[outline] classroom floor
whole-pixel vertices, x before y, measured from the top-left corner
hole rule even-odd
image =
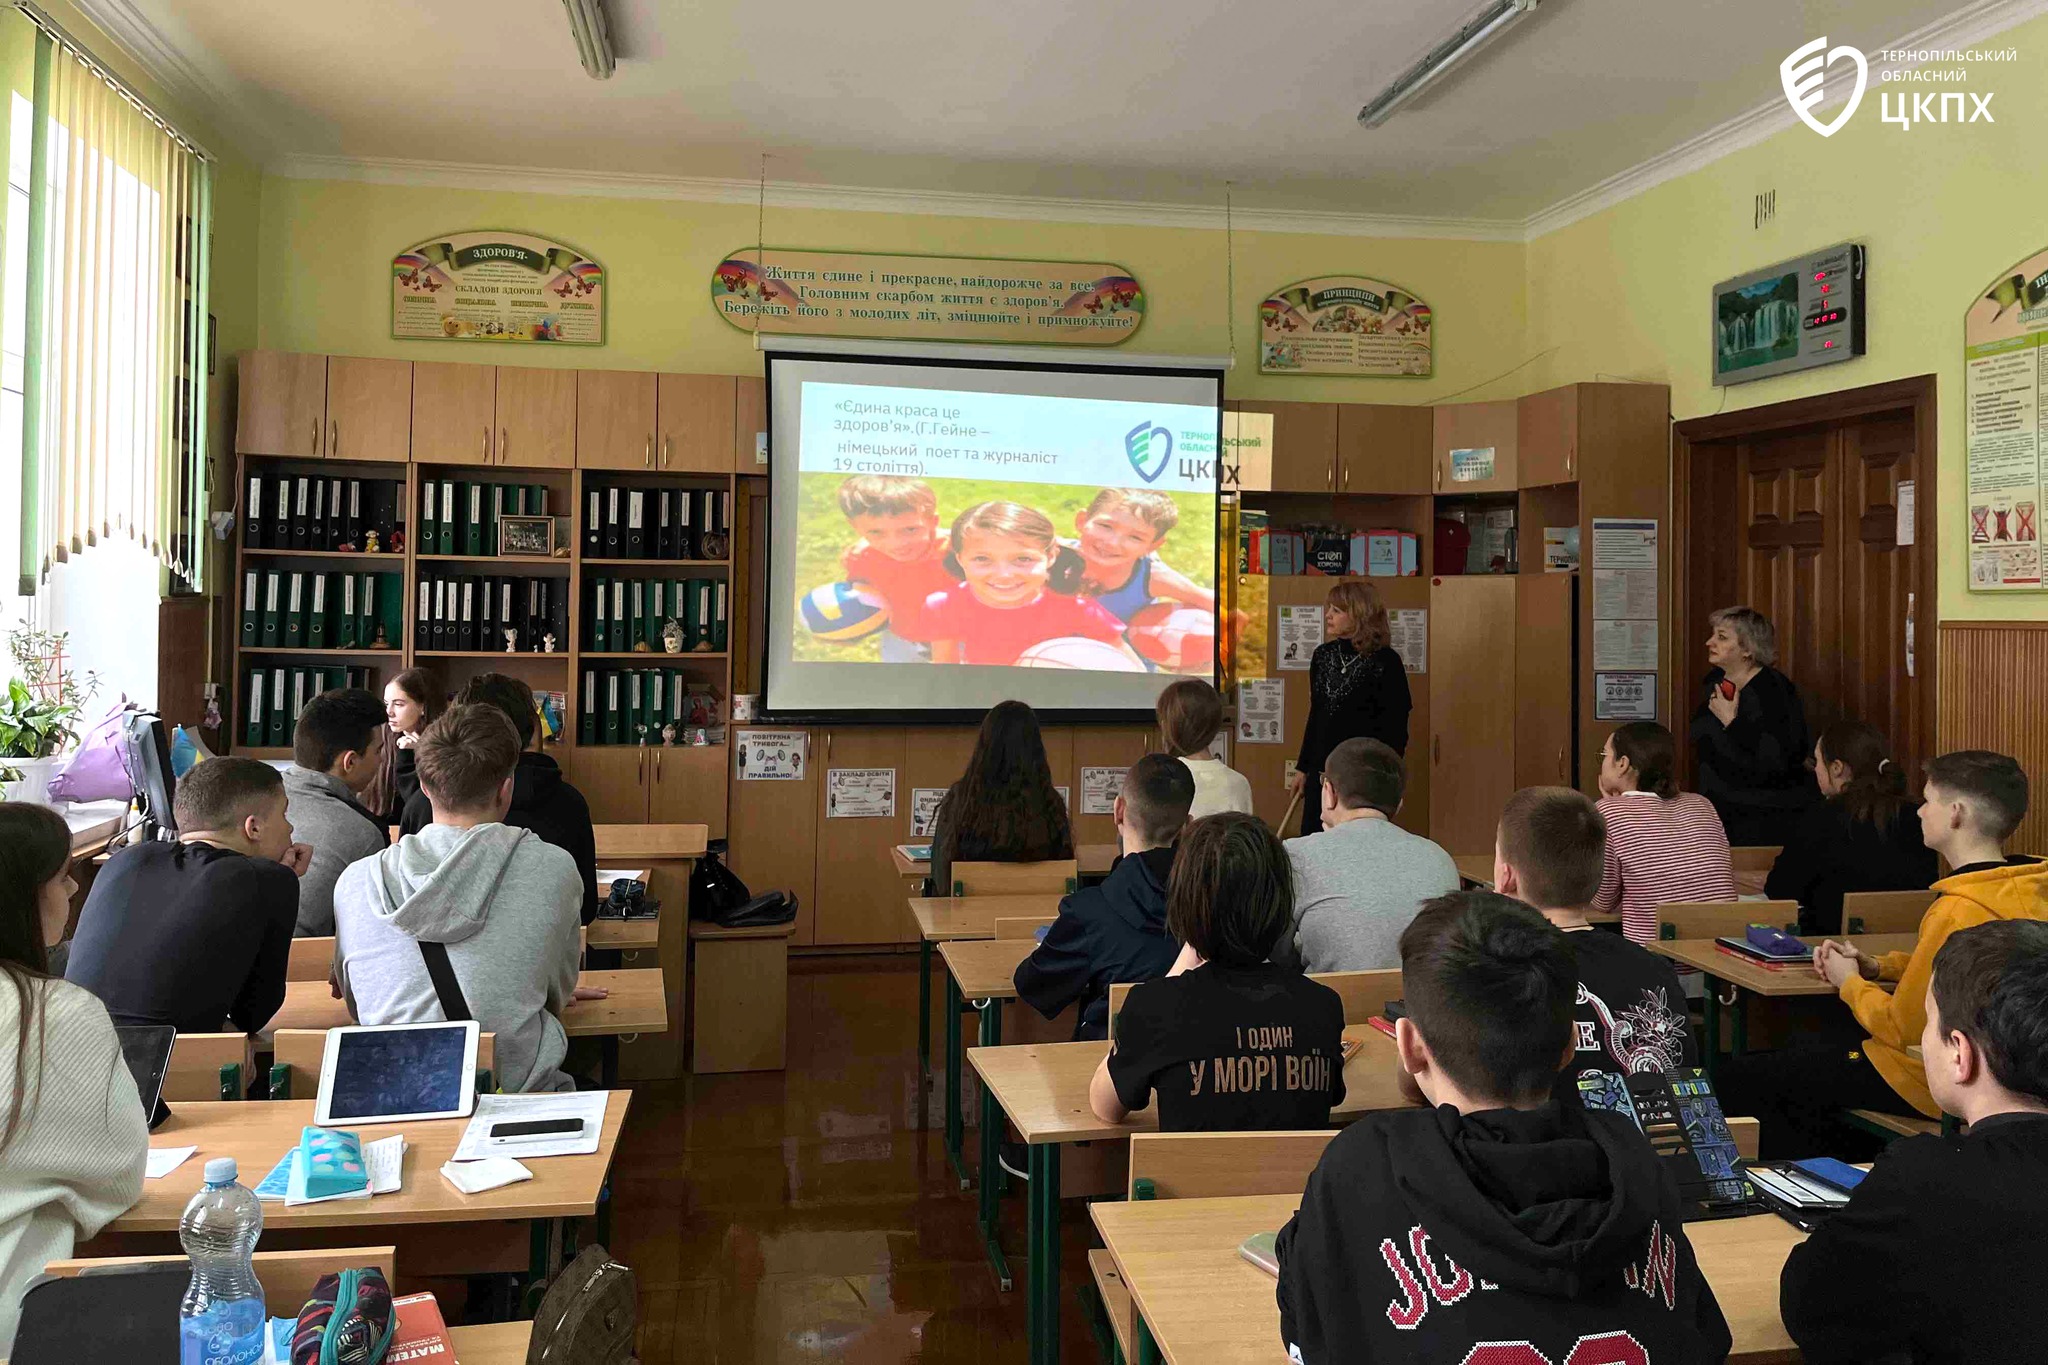
[[[789,990],[789,1063],[786,1071],[638,1084],[614,1171],[614,1251],[639,1277],[642,1365],[840,1360],[855,1362],[1006,1362],[1026,1359],[1023,1284],[1024,1200],[1016,1191],[1004,1202],[1005,1245],[1020,1277],[1016,1291],[999,1293],[976,1233],[974,1192],[959,1190],[942,1153],[943,1096],[935,1092],[921,1111],[915,1073],[916,956],[793,959]],[[1063,1222],[1063,1343],[1067,1359],[1087,1362],[1098,1354],[1075,1287],[1090,1286],[1085,1255],[1093,1234],[1081,1206],[1069,1203]]]

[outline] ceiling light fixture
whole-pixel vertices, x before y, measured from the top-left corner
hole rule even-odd
[[[1540,0],[1493,0],[1364,105],[1358,115],[1359,124],[1376,128],[1401,107],[1533,12]]]
[[[616,58],[601,0],[563,0],[572,33],[575,37],[582,66],[591,78],[601,80],[608,79],[614,74]]]

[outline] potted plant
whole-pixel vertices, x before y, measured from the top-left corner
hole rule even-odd
[[[69,634],[41,630],[24,622],[8,632],[7,641],[17,672],[0,697],[0,784],[4,784],[6,799],[41,802],[46,798],[49,781],[62,764],[62,751],[76,740],[78,723],[83,707],[97,689],[97,676],[88,672],[82,679],[63,670],[63,652]]]

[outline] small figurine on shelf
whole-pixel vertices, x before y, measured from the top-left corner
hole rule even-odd
[[[374,554],[380,553],[379,534],[373,527],[366,532],[364,553]]]
[[[381,650],[390,649],[394,647],[389,640],[384,624],[380,621],[376,627],[373,639],[371,643],[371,648]]]
[[[395,554],[404,552],[405,546],[405,534],[402,526],[393,528],[390,538],[391,543],[389,548],[390,552]]]
[[[556,652],[556,637],[551,630],[543,634],[541,652],[551,654]]]
[[[518,652],[518,632],[516,628],[510,627],[503,627],[502,632],[505,644],[504,653],[513,654]]]
[[[663,747],[673,747],[676,739],[677,731],[675,724],[671,722],[663,725],[661,733]]]
[[[631,648],[631,652],[651,652],[651,647],[645,638],[636,638]]]
[[[669,654],[677,654],[683,652],[683,630],[675,619],[669,618],[663,626],[661,634],[664,651]]]
[[[334,547],[338,553],[356,553],[358,548],[352,538],[345,538],[341,543]]]

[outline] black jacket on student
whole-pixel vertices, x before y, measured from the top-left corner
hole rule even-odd
[[[581,919],[586,926],[596,918],[597,908],[594,832],[587,802],[578,790],[565,779],[555,759],[542,753],[522,752],[515,770],[513,800],[504,824],[534,831],[543,841],[572,855],[585,888]],[[424,791],[417,791],[407,802],[400,830],[409,835],[432,823],[432,805]]]
[[[1764,894],[1773,899],[1793,899],[1800,903],[1799,929],[1802,936],[1842,934],[1842,899],[1847,892],[1927,889],[1939,873],[1937,856],[1925,847],[1917,811],[1909,801],[1885,827],[1852,817],[1838,796],[1806,811],[1783,840],[1783,847],[1767,878]]]
[[[1959,1365],[2041,1358],[2042,1304],[2048,1297],[2048,1264],[2041,1255],[2042,1228],[2048,1225],[2048,1115],[2012,1113],[1982,1119],[1959,1137],[1911,1137],[1889,1145],[1843,1209],[1833,1212],[1815,1233],[1790,1253],[1781,1278],[1781,1315],[1790,1335],[1813,1365],[1906,1358],[1918,1365]]]
[[[1819,800],[1817,788],[1806,764],[1814,748],[1797,685],[1775,668],[1763,667],[1738,691],[1736,718],[1725,726],[1711,713],[1705,697],[1723,680],[1723,670],[1713,667],[1706,675],[1689,730],[1698,763],[1698,787],[1721,816],[1732,846],[1765,846],[1781,843],[1787,819]]]
[[[1281,1347],[1304,1365],[1356,1360],[1477,1361],[1480,1344],[1498,1345],[1486,1359],[1502,1362],[1650,1361],[1660,1365],[1701,1365],[1726,1359],[1731,1333],[1682,1229],[1675,1188],[1641,1133],[1623,1117],[1551,1103],[1532,1111],[1496,1110],[1461,1116],[1455,1108],[1371,1112],[1333,1138],[1306,1186],[1299,1211],[1278,1236]]]
[[[1178,955],[1180,946],[1165,928],[1166,886],[1173,858],[1172,847],[1148,850],[1120,858],[1103,882],[1063,898],[1057,918],[1033,952],[1017,967],[1014,978],[1019,997],[1049,1019],[1071,1004],[1079,1004],[1075,1039],[1100,1040],[1107,1036],[1108,989],[1115,983],[1145,981],[1165,975]]]
[[[1697,1047],[1691,1034],[1686,998],[1672,962],[1615,933],[1587,929],[1570,931],[1565,937],[1573,952],[1579,987],[1574,1011],[1575,1051],[1573,1062],[1561,1071],[1553,1094],[1576,1104],[1579,1076],[1589,1071],[1623,1075],[1646,1072],[1676,1073],[1697,1064]]]

